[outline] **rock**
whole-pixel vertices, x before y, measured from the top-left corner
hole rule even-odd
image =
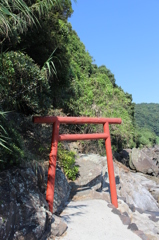
[[[47,239],[45,237],[51,234],[56,230],[59,235],[62,231],[60,228],[60,221],[57,225],[57,220],[53,221],[51,212],[49,212],[48,205],[45,199],[45,194],[43,194],[43,188],[39,188],[39,182],[44,185],[44,173],[40,172],[43,171],[43,168],[39,171],[37,169],[37,176],[31,166],[22,168],[14,168],[14,169],[5,171],[0,173],[0,209],[0,239]],[[55,194],[54,209],[57,212],[61,210],[67,200],[69,196],[69,190],[70,188],[64,175],[58,168],[56,174]],[[41,173],[43,175],[40,177]]]
[[[137,231],[138,229],[137,225],[135,223],[131,223],[130,225],[129,223],[128,229],[131,229],[133,231]]]
[[[128,167],[129,167],[129,157],[132,151],[131,149],[124,149],[118,153],[116,151],[113,155],[116,160],[120,162],[124,165]]]
[[[156,156],[159,156],[159,146],[156,145],[154,148],[154,152],[158,155]]]
[[[65,176],[61,170],[57,168],[56,171],[55,183],[54,200],[53,208],[54,213],[59,213],[64,209],[65,205],[67,202],[69,198],[70,194],[70,189],[71,189],[69,185]]]
[[[131,223],[131,219],[127,216],[123,215],[120,215],[120,218],[123,224],[125,225],[129,225]]]
[[[80,154],[78,158],[76,160],[76,165],[78,165],[80,174],[78,178],[73,182],[70,183],[71,189],[72,187],[71,194],[72,198],[75,194],[76,195],[76,199],[81,196],[88,195],[89,195],[92,190],[97,191],[101,191],[102,188],[108,189],[108,185],[105,180],[108,176],[107,170],[106,157],[104,157],[94,154],[87,155],[85,154]]]
[[[121,213],[118,209],[114,208],[112,210],[113,213],[119,215],[120,217]]]
[[[121,167],[119,168],[114,162],[115,170],[116,174],[118,174],[120,181],[120,183],[117,192],[119,197],[124,197],[126,198],[126,202],[127,204],[131,204],[135,206],[135,208],[140,208],[144,210],[159,210],[158,205],[156,201],[148,190],[150,186],[156,186],[156,183],[146,178],[139,173],[134,173],[125,171],[125,169]]]
[[[156,162],[154,162],[159,160],[157,160],[158,158],[157,156],[152,150],[148,149],[144,149],[140,150],[140,149],[133,148],[130,156],[130,160],[129,162],[130,168],[134,169],[135,166],[136,171],[143,172],[141,173],[147,174],[151,174],[157,176],[159,173],[159,168],[156,164]],[[153,161],[154,159],[155,161]]]
[[[58,166],[56,168],[55,185],[54,196],[53,213],[60,213],[63,209],[65,207],[65,203],[68,201],[70,193],[70,187],[65,176]],[[40,190],[40,191],[46,195],[47,182],[48,170],[49,162],[47,161],[41,164],[41,163],[33,161],[33,162],[26,166],[31,166],[32,169],[37,178],[37,183]]]
[[[158,239],[158,236],[157,229],[159,229],[159,220],[157,223],[156,218],[157,220],[156,216],[158,216],[159,212],[145,211],[140,211],[140,209],[138,209],[132,208],[132,205],[126,204],[123,200],[119,200],[118,203],[118,211],[119,209],[121,213],[120,218],[124,215],[130,217],[128,218],[132,221],[131,222],[129,225],[130,229],[131,229],[139,236],[143,239]],[[152,238],[147,238],[148,234],[149,234],[154,237]],[[134,230],[136,229],[135,224],[139,230]],[[128,207],[130,206],[131,208]]]
[[[134,173],[130,171],[131,170],[122,164],[116,161],[114,163],[115,176],[118,198],[118,210],[110,203],[110,197],[107,196],[110,192],[106,157],[102,157],[98,155],[92,154],[88,155],[80,154],[76,160],[76,164],[79,165],[79,176],[77,180],[73,182],[70,182],[72,189],[71,195],[73,199],[72,203],[75,204],[75,201],[93,199],[104,199],[109,203],[108,207],[112,208],[112,214],[114,213],[119,216],[124,225],[128,225],[130,229],[134,232],[144,240],[152,239],[146,236],[150,236],[154,239],[157,239],[158,235],[157,229],[159,229],[159,223],[158,218],[159,210],[158,205],[156,201],[151,194],[150,189],[158,189],[159,184],[153,180],[154,177],[150,176],[152,179],[146,178],[144,174],[138,172]]]
[[[131,154],[130,153],[129,165],[130,169],[135,170],[136,170],[136,168],[133,163],[132,160]]]
[[[80,152],[81,152],[81,142],[80,142],[74,141],[76,142],[65,142],[65,149],[66,149],[73,152],[77,154]]]
[[[142,150],[151,160],[155,161],[155,162],[159,160],[159,158],[158,149],[156,148],[143,148]]]
[[[54,236],[60,236],[65,232],[67,228],[67,224],[64,222],[62,218],[55,215],[52,217],[51,226],[51,236],[49,237]]]
[[[159,204],[159,187],[155,186],[156,187],[149,188],[149,190],[152,195]]]
[[[102,157],[98,155],[94,154],[87,155],[81,154],[76,160],[76,164],[79,165],[79,170],[80,174],[76,181],[69,183],[72,188],[71,192],[71,196],[74,200],[89,199],[89,198],[94,199],[98,198],[103,199],[103,195],[101,193],[110,193],[107,165],[106,157]],[[156,201],[152,195],[149,189],[158,189],[157,184],[153,181],[146,178],[139,173],[132,173],[127,167],[122,164],[118,162],[114,162],[115,175],[116,185],[118,197],[125,200],[127,204],[131,204],[135,208],[139,208],[142,210],[151,210],[158,211],[158,205]],[[108,202],[111,199],[105,196]],[[99,192],[99,194],[96,193]]]
[[[136,209],[134,205],[132,204],[128,204],[128,205],[132,212],[135,212]]]
[[[138,235],[142,240],[147,240],[151,239],[152,240],[152,238],[148,238],[148,236],[146,236],[141,230],[137,230],[133,232]]]
[[[150,234],[155,237],[158,235],[159,227],[159,222],[155,222],[153,221],[149,218],[150,214],[145,213],[141,214],[137,211],[134,211],[136,212],[131,215],[131,221],[136,224],[139,230],[143,231],[146,235],[149,234]]]

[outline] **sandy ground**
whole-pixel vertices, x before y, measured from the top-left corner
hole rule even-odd
[[[61,216],[66,222],[68,226],[67,230],[62,237],[56,238],[54,239],[67,240],[123,240],[142,240],[137,235],[127,228],[129,226],[123,224],[120,219],[119,216],[111,212],[112,209],[107,206],[107,202],[103,200],[85,200],[81,201],[77,201],[75,202],[71,201],[62,213]]]

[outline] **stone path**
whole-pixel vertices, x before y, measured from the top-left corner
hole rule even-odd
[[[85,200],[83,201],[70,202],[66,208],[61,215],[62,219],[66,221],[68,228],[66,232],[63,237],[57,238],[55,239],[68,240],[99,240],[97,239],[104,240],[108,239],[111,240],[124,240],[128,239],[135,240],[141,240],[141,238],[127,228],[127,226],[123,224],[119,217],[111,212],[111,208],[109,208],[107,202],[103,200]]]
[[[140,239],[147,240],[159,240],[159,225],[158,212],[147,211],[142,211],[142,209],[132,204],[126,203],[126,197],[122,198],[121,191],[121,187],[123,190],[122,181],[127,178],[130,182],[132,177],[129,171],[125,166],[119,166],[114,162],[117,188],[117,191],[120,197],[118,199],[118,209],[114,208],[110,203],[109,184],[106,157],[102,157],[98,155],[93,154],[89,155],[81,155],[77,160],[77,165],[79,165],[79,169],[80,175],[75,182],[71,182],[70,185],[72,189],[70,202],[61,214],[61,218],[66,222],[68,228],[62,237],[57,237],[54,239],[67,240],[103,240],[107,239],[112,240]],[[140,178],[135,175],[135,179],[141,180],[141,176]],[[139,184],[137,181],[137,187]]]

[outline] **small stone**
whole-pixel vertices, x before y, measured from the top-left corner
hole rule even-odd
[[[150,218],[149,219],[153,221],[154,222],[158,222],[159,220],[159,219],[155,218],[157,217],[152,215],[148,217]]]
[[[130,218],[129,217],[124,215],[120,215],[120,218],[123,224],[125,225],[129,225],[131,222]]]
[[[51,234],[54,236],[61,236],[67,229],[67,224],[59,217],[55,215],[53,215],[51,226]]]
[[[128,204],[129,207],[132,212],[135,212],[135,208],[136,209],[134,205],[132,204]]]
[[[145,213],[144,212],[141,208],[136,208],[137,211],[141,214]]]
[[[129,216],[127,212],[123,212],[123,215],[127,216],[128,218]]]
[[[133,232],[138,235],[142,240],[149,240],[149,239],[142,231],[138,230]]]
[[[114,205],[113,206],[110,202],[107,206],[110,208],[113,208],[111,209],[115,208]]]
[[[118,209],[114,208],[112,210],[113,213],[119,215],[120,217],[121,213]]]
[[[123,200],[126,204],[126,197],[118,197],[118,200]]]
[[[132,230],[133,231],[137,231],[138,229],[137,225],[135,223],[131,223],[130,225],[129,223],[128,229]]]

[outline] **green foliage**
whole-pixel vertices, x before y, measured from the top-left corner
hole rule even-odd
[[[149,103],[151,104],[144,103],[140,103],[142,104],[136,104],[135,107],[135,118],[137,129],[137,133],[136,138],[137,146],[141,147],[146,145],[147,146],[152,146],[155,144],[159,144],[159,124],[158,120],[159,116],[159,104]]]
[[[12,52],[7,52],[3,54],[1,61],[2,67],[1,65],[2,71],[2,78],[0,84],[0,99],[2,106],[5,111],[9,110],[17,110],[23,113],[27,114],[31,114],[34,112],[40,112],[45,109],[49,106],[49,86],[47,80],[45,71],[40,71],[40,69],[33,61],[29,56],[23,53],[10,51]]]
[[[86,52],[85,47],[81,42],[77,35],[74,31],[70,30],[69,40],[68,47],[68,51],[71,57],[70,72],[70,78],[71,80],[69,88],[65,88],[65,94],[62,99],[63,103],[61,106],[68,115],[80,116],[103,117],[118,117],[122,118],[122,126],[117,126],[113,125],[111,128],[112,142],[114,149],[119,149],[125,147],[134,147],[135,145],[134,138],[135,134],[134,125],[134,105],[132,102],[132,97],[130,94],[126,93],[119,87],[115,83],[115,79],[113,74],[104,66],[98,67],[92,64],[92,59],[88,52]],[[102,131],[104,129],[92,126],[89,132],[94,132]]]
[[[157,135],[156,140],[156,144],[159,145],[159,137]]]
[[[140,147],[141,148],[145,146],[149,147],[152,146],[157,143],[156,141],[156,137],[155,133],[151,132],[149,129],[145,128],[137,128],[136,131],[136,141],[137,147]]]
[[[75,180],[77,176],[78,172],[78,166],[75,165],[75,155],[71,150],[70,152],[64,149],[60,143],[58,145],[58,155],[57,155],[60,166],[62,167],[64,172],[68,179],[73,180]]]
[[[66,76],[68,59],[67,55],[66,46],[68,28],[67,19],[72,13],[71,0],[62,0],[56,1],[52,0],[30,1],[24,1],[20,0],[13,3],[6,1],[1,1],[0,13],[0,17],[3,21],[0,22],[0,42],[1,46],[0,65],[0,100],[2,111],[11,110],[19,111],[28,115],[36,112],[40,114],[44,114],[50,106],[50,96],[54,97],[53,91],[54,89],[56,94],[59,85],[55,89],[54,85],[55,81],[60,82],[58,79],[62,81],[67,82]],[[8,133],[9,139],[5,147],[1,145],[1,154],[4,160],[0,168],[3,168],[17,164],[24,158],[23,143],[18,130],[12,126],[11,122],[5,121],[1,122],[1,143],[4,142],[5,135]],[[57,48],[56,55],[52,57],[51,53]],[[57,66],[58,72],[58,76],[53,77],[56,69]],[[41,63],[41,69],[36,63]],[[54,74],[50,74],[52,69]],[[25,53],[21,52],[25,49]],[[50,93],[50,85],[52,91]],[[54,63],[54,59],[56,64],[56,67]]]
[[[51,11],[51,9],[60,3],[64,2],[63,1],[49,0],[31,1],[15,0],[16,1],[1,0],[0,5],[0,35],[3,39],[4,38],[10,37],[10,35],[14,35],[18,33],[23,33],[27,31],[30,26],[39,24],[39,23],[38,19],[47,14]]]
[[[159,116],[159,104],[152,103],[148,104],[146,103],[142,103],[140,104],[136,104],[135,107],[135,118],[137,125],[141,128],[146,128],[153,132],[158,136],[159,136],[159,120],[158,122]]]
[[[93,59],[86,50],[84,45],[80,40],[76,32],[72,30],[72,26],[67,20],[73,12],[70,0],[61,0],[57,1],[51,0],[20,1],[15,0],[12,7],[8,1],[2,1],[1,6],[6,7],[0,9],[0,18],[4,20],[0,24],[0,41],[2,53],[0,59],[0,95],[1,111],[15,110],[28,115],[35,113],[41,115],[46,113],[51,107],[60,109],[68,116],[112,117],[118,117],[122,119],[122,125],[111,125],[110,130],[113,150],[119,150],[126,147],[131,148],[137,146],[148,146],[155,143],[156,139],[154,134],[147,130],[135,129],[134,110],[134,105],[131,94],[125,93],[115,82],[115,77],[106,66],[98,66],[93,63]],[[0,139],[5,163],[15,164],[21,161],[25,156],[23,149],[23,141],[20,136],[17,129],[14,129],[11,122],[7,122],[2,119],[0,125]],[[58,155],[60,164],[68,178],[75,179],[79,169],[75,165],[74,154],[65,150],[59,144]],[[98,125],[83,125],[73,128],[69,127],[68,131],[77,131],[81,133],[103,132],[103,127]],[[92,146],[102,153],[105,152],[104,141],[94,141],[93,145],[88,143],[83,142],[83,149],[90,151]],[[152,118],[151,114],[147,114],[150,124],[150,118],[152,123],[157,122],[157,112],[159,112],[156,107],[156,118]],[[137,122],[139,126],[148,128],[143,116],[141,125]],[[13,138],[12,140],[7,139],[6,147],[2,147],[6,137]],[[151,125],[153,131],[157,134],[157,125]],[[43,152],[43,148],[39,147],[39,152]],[[142,111],[140,110],[135,113],[137,115]],[[16,11],[13,9],[16,5]],[[26,23],[26,16],[28,20]]]
[[[0,116],[0,123],[3,127],[5,130],[5,134],[3,137],[8,140],[7,141],[5,144],[6,147],[0,145],[0,160],[1,158],[0,166],[0,170],[16,165],[17,165],[23,160],[25,156],[23,148],[23,141],[20,135],[16,129],[13,122],[7,119],[7,115],[5,118],[1,115]],[[0,133],[1,135],[1,131]]]
[[[7,145],[8,135],[6,131],[3,126],[2,121],[1,119],[4,118],[5,118],[5,114],[7,113],[3,112],[0,112],[0,146],[2,148],[4,148],[10,151],[12,151],[5,145]],[[1,159],[0,159],[1,162],[3,160]]]

